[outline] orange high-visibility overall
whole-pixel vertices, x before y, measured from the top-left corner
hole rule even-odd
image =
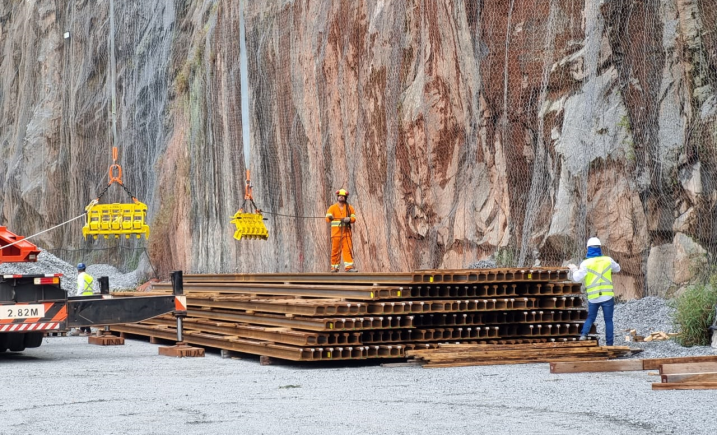
[[[350,217],[352,223],[356,222],[355,209],[349,204],[342,206],[338,202],[329,207],[326,216],[326,221],[331,223],[331,239],[332,243],[331,260],[331,266],[332,270],[338,270],[340,265],[340,260],[343,256],[345,270],[353,269],[354,265],[352,254],[352,238],[351,225],[341,221],[346,217]]]

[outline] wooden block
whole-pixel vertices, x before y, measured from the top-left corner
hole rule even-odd
[[[716,373],[683,373],[681,374],[667,374],[661,375],[661,381],[664,383],[676,383],[680,382],[687,383],[706,382],[710,382],[717,383],[717,377]]]
[[[284,360],[279,359],[271,357],[265,355],[261,355],[263,356],[260,356],[260,365],[282,365],[284,362]]]
[[[694,373],[709,373],[716,372],[716,363],[710,362],[696,362],[694,363],[668,364],[662,364],[659,371],[662,375],[665,374]]]
[[[104,335],[102,336],[92,336],[88,337],[88,344],[107,346],[114,345],[125,345],[125,339],[121,337],[110,335]]]
[[[178,345],[166,347],[159,347],[159,355],[177,357],[205,357],[205,350],[202,348],[193,347],[186,344],[178,344]]]
[[[711,355],[707,356],[685,357],[661,358],[647,359],[643,359],[643,370],[658,370],[662,364],[667,364],[682,363],[705,362],[714,362],[714,363],[718,361],[716,355]]]
[[[683,383],[652,383],[652,389],[655,390],[716,390],[716,383],[714,382]]]
[[[572,362],[556,362],[550,363],[550,373],[570,373],[593,372],[637,371],[643,370],[643,362],[639,359],[631,360],[592,361]]]

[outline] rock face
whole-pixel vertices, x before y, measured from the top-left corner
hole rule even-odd
[[[34,0],[0,3],[0,174],[2,222],[18,234],[31,235],[77,216],[106,187],[113,143],[118,149],[126,188],[148,205],[152,234],[145,246],[160,277],[175,269],[190,272],[320,272],[329,268],[329,229],[323,218],[337,188],[346,187],[360,218],[354,228],[354,253],[361,271],[402,271],[431,268],[460,268],[488,258],[502,266],[555,266],[582,259],[587,237],[596,235],[624,270],[614,278],[620,294],[627,298],[663,294],[696,278],[683,267],[688,263],[716,263],[716,0],[664,0],[652,2],[548,1],[270,2],[60,2]],[[269,241],[234,241],[230,218],[242,204],[245,169],[251,169],[255,203],[265,212]],[[94,249],[114,242],[83,242],[79,220],[35,238],[43,249]],[[125,191],[112,187],[102,201],[128,201]],[[247,56],[248,92],[242,96],[241,59]],[[248,101],[248,126],[242,123],[242,97]],[[242,17],[247,51],[240,51]]]

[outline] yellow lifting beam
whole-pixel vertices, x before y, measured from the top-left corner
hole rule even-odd
[[[248,169],[246,172],[245,195],[243,206],[235,214],[230,222],[236,224],[236,230],[233,237],[237,240],[241,240],[244,236],[245,239],[255,239],[268,240],[268,229],[264,223],[264,219],[260,211],[254,203],[252,195],[252,186],[250,180],[250,173]],[[248,200],[253,210],[252,212],[244,212],[244,206]]]
[[[117,157],[117,148],[113,146],[113,162],[109,170],[109,183],[103,192],[86,207],[86,222],[82,230],[84,238],[91,236],[95,239],[102,235],[106,240],[110,236],[118,238],[122,235],[129,239],[133,234],[139,239],[144,234],[147,239],[149,235],[149,227],[146,223],[147,206],[132,195],[122,183],[122,167],[116,163]],[[99,204],[99,200],[113,183],[118,183],[132,198],[132,203]]]

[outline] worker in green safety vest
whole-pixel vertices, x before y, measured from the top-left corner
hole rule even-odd
[[[567,265],[572,273],[572,281],[577,282],[584,282],[588,301],[588,316],[582,328],[580,340],[586,340],[589,332],[597,317],[598,309],[602,308],[605,325],[607,346],[614,346],[614,332],[613,315],[615,302],[612,278],[612,273],[620,272],[620,265],[610,257],[602,255],[600,240],[596,237],[591,237],[587,242],[587,253],[586,258],[578,267],[573,264]]]
[[[77,266],[78,273],[77,280],[77,296],[89,296],[93,295],[94,291],[93,287],[94,279],[91,275],[86,272],[86,265],[83,263],[79,263]],[[80,334],[89,335],[91,334],[91,327],[80,327]]]

